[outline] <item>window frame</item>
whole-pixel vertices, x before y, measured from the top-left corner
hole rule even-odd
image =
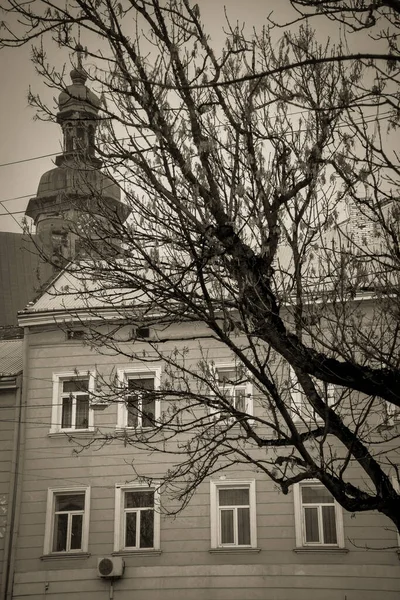
[[[48,488],[47,495],[46,520],[45,525],[44,547],[43,551],[45,555],[52,555],[61,556],[75,554],[83,554],[88,552],[89,529],[90,515],[90,504],[91,490],[90,486],[84,486],[74,487],[70,487]],[[82,526],[82,544],[80,549],[74,549],[59,551],[54,551],[52,547],[54,535],[55,513],[55,504],[57,496],[72,494],[78,494],[83,492],[85,499]]]
[[[400,408],[393,404],[387,401],[385,401],[385,405],[386,421],[388,426],[391,427],[396,425],[399,424],[400,420]]]
[[[229,386],[234,390],[238,387],[245,387],[246,414],[251,417],[254,416],[253,385],[246,376],[246,383],[242,386],[234,386],[236,385]],[[222,386],[219,385],[219,380],[218,371],[229,371],[238,369],[238,365],[234,363],[230,362],[228,363],[212,363],[211,369],[215,377],[215,380],[218,388],[222,390]],[[221,417],[221,421],[225,421],[222,417],[223,410],[217,409],[214,407],[210,407],[210,414],[215,416],[213,418]],[[235,418],[231,416],[225,420],[231,422],[235,422]],[[247,375],[247,371],[245,370],[243,375]],[[237,425],[241,422],[237,421]]]
[[[325,490],[330,493],[321,482],[315,479],[308,479],[293,485],[294,500],[295,522],[296,544],[297,548],[321,549],[344,548],[345,546],[343,520],[343,512],[342,508],[332,495],[332,501],[329,505],[333,504],[335,511],[335,519],[337,543],[311,542],[306,542],[305,517],[305,512],[303,508],[302,494],[301,491],[302,487],[317,487]],[[318,516],[318,531],[320,538],[322,533],[320,519]],[[316,506],[328,505],[326,503],[315,503]]]
[[[392,484],[397,493],[400,493],[400,484],[396,476],[393,475],[391,479],[392,480]],[[400,552],[400,532],[398,531],[396,532],[397,536],[397,543],[399,550],[398,548],[397,552]]]
[[[50,433],[74,433],[94,431],[94,413],[91,401],[91,396],[93,396],[95,388],[95,380],[96,374],[94,370],[86,371],[73,371],[53,374],[52,408],[52,412]],[[88,395],[89,399],[88,414],[88,428],[75,428],[77,427],[65,428],[62,427],[62,385],[64,381],[75,380],[88,379]],[[76,402],[74,402],[75,410],[76,412]]]
[[[239,480],[210,480],[210,515],[211,537],[211,548],[224,550],[228,549],[235,550],[241,550],[257,548],[257,534],[256,511],[256,481],[253,479]],[[240,488],[247,488],[249,491],[249,514],[250,544],[221,544],[221,528],[219,498],[219,490],[224,489],[238,489]]]
[[[308,425],[313,423],[318,424],[322,424],[324,421],[314,410],[309,404],[306,396],[302,390],[292,366],[289,366],[290,404],[292,419],[294,423]],[[335,402],[335,387],[333,384],[327,383],[326,394],[327,392],[328,407],[334,406]],[[318,392],[320,392],[320,385],[325,383],[318,380],[313,380]],[[307,410],[310,414],[306,414]]]
[[[150,485],[137,482],[132,484],[116,484],[115,489],[115,507],[114,530],[114,552],[129,552],[136,553],[151,552],[156,550],[160,550],[160,503],[159,482],[154,482]],[[124,501],[126,492],[154,492],[154,502],[153,543],[153,547],[127,547],[124,545],[125,539],[125,512]]]
[[[127,383],[129,379],[139,378],[148,379],[154,379],[154,390],[156,391],[160,389],[161,376],[161,367],[150,368],[145,370],[139,367],[137,368],[132,368],[118,369],[117,376],[121,392],[124,393],[127,388]],[[128,409],[125,401],[121,398],[118,402],[117,413],[117,424],[116,428],[120,430],[148,430],[152,427],[147,427],[143,428],[141,424],[136,427],[128,426]],[[155,398],[155,427],[159,424],[161,413],[160,407],[161,407],[160,398]],[[137,416],[142,420],[142,415]]]

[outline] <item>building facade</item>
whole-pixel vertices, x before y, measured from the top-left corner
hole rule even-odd
[[[155,401],[138,413],[129,411],[129,403],[106,401],[99,411],[95,392],[97,384],[116,376],[126,383],[127,396],[137,380],[146,380],[145,388],[157,390],[166,373],[161,361],[138,363],[97,353],[79,339],[84,329],[84,308],[75,304],[67,314],[61,292],[65,283],[62,273],[41,299],[20,314],[20,323],[28,333],[27,370],[29,379],[26,413],[26,433],[19,531],[12,598],[49,598],[114,597],[122,600],[133,597],[146,600],[190,598],[194,600],[303,599],[368,600],[397,598],[400,590],[400,572],[397,535],[389,521],[377,513],[350,514],[343,510],[317,481],[303,482],[285,496],[251,465],[233,465],[200,485],[188,506],[174,517],[165,514],[172,507],[158,486],[174,457],[128,446],[123,432],[151,427],[152,417],[159,418],[166,408]],[[223,374],[229,367],[231,359],[226,348],[207,338],[200,323],[195,332],[202,340],[202,350]],[[172,350],[185,325],[177,325],[165,334]],[[194,338],[188,344],[188,361],[199,361],[199,346]],[[97,565],[102,558],[106,574],[115,570],[116,578],[100,577]],[[97,443],[108,433],[116,438],[109,444]],[[240,403],[241,390],[236,388],[231,395]],[[151,344],[142,339],[143,349],[151,354]],[[149,338],[162,334],[150,329]],[[79,322],[66,321],[79,314]],[[74,338],[69,331],[82,332]],[[259,410],[248,405],[247,410]]]
[[[377,513],[347,514],[318,482],[312,480],[298,484],[285,496],[252,465],[235,464],[200,483],[190,503],[181,512],[159,485],[175,457],[167,452],[155,453],[140,445],[129,446],[129,432],[152,429],[167,407],[155,396],[166,375],[165,364],[156,356],[144,364],[114,353],[98,353],[84,340],[93,314],[71,288],[71,273],[60,272],[39,298],[20,313],[19,324],[24,330],[23,387],[20,397],[1,396],[3,444],[2,481],[9,492],[4,504],[13,506],[4,519],[0,547],[3,554],[2,600],[84,599],[114,598],[118,600],[314,600],[394,600],[400,596],[400,569],[397,534],[389,521]],[[72,85],[60,96],[58,120],[64,132],[64,150],[53,169],[42,176],[36,197],[28,204],[27,214],[35,220],[38,240],[56,268],[79,252],[74,222],[95,198],[127,217],[118,189],[101,171],[93,144],[99,101],[85,86],[86,76],[79,64],[71,73]],[[234,365],[227,349],[207,335],[206,325],[181,323],[164,330],[150,329],[138,343],[148,358],[152,353],[151,337],[165,335],[164,352],[173,352],[178,340],[184,340],[187,360],[194,365],[206,355],[236,406],[250,413],[259,411],[250,382],[230,384]],[[119,380],[124,398],[113,400],[99,393],[102,383]],[[122,315],[100,305],[94,311],[112,324]],[[129,354],[129,325],[120,329],[120,348]],[[146,399],[137,392],[138,383],[149,395]],[[11,420],[18,431],[10,436]]]

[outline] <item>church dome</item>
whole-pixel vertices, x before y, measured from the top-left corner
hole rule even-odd
[[[62,118],[66,112],[68,115],[75,111],[88,113],[95,116],[98,112],[101,102],[98,96],[88,88],[86,87],[85,83],[87,79],[87,75],[82,67],[78,67],[73,69],[70,74],[72,82],[66,89],[60,93],[58,101],[59,108],[58,119]]]
[[[60,194],[64,195],[83,196],[100,196],[105,199],[110,199],[117,202],[121,201],[121,192],[119,187],[106,175],[96,168],[91,168],[86,164],[81,167],[75,163],[70,164],[64,163],[63,165],[50,170],[44,173],[41,177],[37,192],[37,197],[55,196]]]

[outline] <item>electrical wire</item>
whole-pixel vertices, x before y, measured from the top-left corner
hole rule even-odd
[[[374,114],[366,115],[364,119],[355,123],[355,125],[361,125],[364,123],[369,123],[377,121],[386,120],[391,113],[391,111],[386,111],[378,117]],[[13,165],[57,155],[60,153],[56,152],[51,154],[19,160],[7,163],[0,164],[0,168],[6,166]],[[3,203],[36,196],[36,192],[32,192],[32,193],[19,196],[0,200],[0,203],[6,211]],[[18,211],[12,212],[7,211],[9,215],[23,214],[26,211]],[[151,134],[144,136],[133,136],[137,138],[143,137],[143,139],[150,137],[154,137],[155,134]],[[310,111],[299,111],[290,115],[290,116],[305,113]],[[131,138],[117,138],[117,142],[128,140]],[[347,123],[338,126],[338,128],[343,128],[348,127]],[[282,137],[292,134],[291,132],[287,132],[286,134],[282,133]],[[219,125],[215,127],[225,127],[224,123]],[[309,130],[301,130],[303,133]]]

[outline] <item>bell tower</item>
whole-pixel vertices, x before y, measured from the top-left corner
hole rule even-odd
[[[77,226],[84,215],[89,220],[94,214],[101,215],[102,233],[106,230],[107,216],[117,215],[119,221],[125,221],[130,211],[122,201],[120,188],[113,180],[101,171],[102,162],[96,155],[95,139],[101,101],[86,85],[87,75],[82,65],[82,47],[77,45],[77,66],[70,71],[71,83],[59,96],[56,120],[61,127],[63,135],[63,152],[54,159],[56,167],[43,174],[40,180],[36,196],[30,199],[25,214],[33,219],[36,229],[38,245],[43,253],[53,264],[61,267],[64,262],[75,258],[79,253],[82,246],[82,241],[77,233]]]

